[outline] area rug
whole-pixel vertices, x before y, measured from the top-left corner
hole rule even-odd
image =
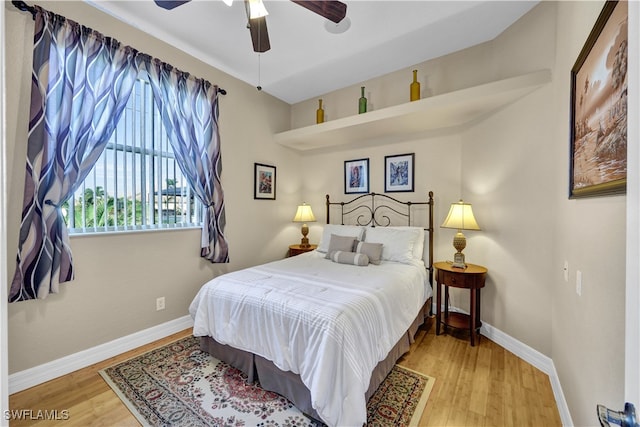
[[[323,426],[316,421],[306,416],[281,395],[263,390],[258,383],[247,383],[245,375],[240,371],[200,350],[197,338],[188,337],[100,371],[101,375],[135,416],[141,424],[155,426],[213,426],[238,427],[259,426],[266,427],[289,426]],[[435,379],[396,365],[371,398],[367,406],[368,426],[417,426],[434,383]]]

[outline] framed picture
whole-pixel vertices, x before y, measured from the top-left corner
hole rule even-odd
[[[269,165],[257,163],[254,163],[254,199],[261,199],[276,200],[276,167]]]
[[[385,192],[414,192],[414,167],[415,153],[410,154],[406,154],[390,156],[385,156]]]
[[[571,71],[571,84],[570,181],[569,198],[577,198],[626,193],[627,174],[627,68],[628,10],[626,1],[607,1]]]
[[[345,193],[347,194],[362,193],[369,193],[369,158],[364,159],[344,161],[344,173]]]

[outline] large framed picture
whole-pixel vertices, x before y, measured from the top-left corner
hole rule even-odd
[[[627,1],[607,1],[571,71],[571,84],[570,181],[569,198],[590,197],[625,193],[627,176],[627,70],[628,12]]]
[[[414,169],[415,153],[407,154],[389,156],[385,156],[385,192],[410,192],[414,191]]]
[[[344,173],[345,193],[347,194],[362,193],[369,193],[369,158],[364,159],[350,160],[344,162]]]
[[[276,200],[276,167],[269,165],[257,163],[254,163],[254,199],[259,199]]]

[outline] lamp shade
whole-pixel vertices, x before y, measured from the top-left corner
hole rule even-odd
[[[293,222],[315,222],[316,220],[310,206],[303,203],[303,204],[297,207],[297,211],[294,218],[293,217]]]
[[[462,230],[481,230],[473,214],[471,205],[460,200],[458,203],[452,203],[448,215],[440,227]]]

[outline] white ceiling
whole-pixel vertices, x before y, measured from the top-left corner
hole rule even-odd
[[[169,11],[156,6],[153,1],[85,0],[89,4],[182,50],[210,65],[254,86],[260,85],[265,92],[291,104],[429,60],[494,38],[539,2],[530,0],[510,1],[437,1],[418,0],[408,1],[355,0],[347,1],[347,16],[351,22],[350,28],[342,34],[332,34],[325,29],[325,19],[294,3],[283,0],[265,0],[271,50],[259,55],[253,51],[243,1],[237,0],[229,7],[221,0],[195,0]]]

